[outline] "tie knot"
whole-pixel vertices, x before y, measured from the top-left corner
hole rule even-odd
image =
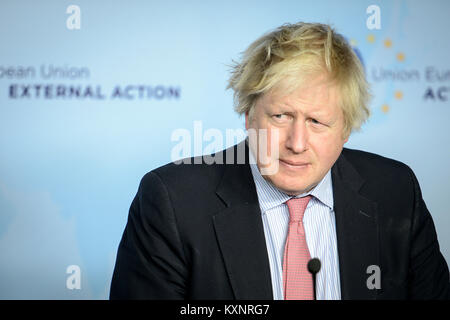
[[[287,205],[289,210],[290,218],[290,222],[301,222],[303,218],[305,210],[311,197],[312,196],[304,196],[306,197],[298,198],[292,198],[286,202]]]

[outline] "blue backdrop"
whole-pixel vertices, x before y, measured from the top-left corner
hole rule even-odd
[[[370,151],[405,162],[415,171],[421,185],[424,198],[435,222],[443,254],[450,262],[450,220],[447,203],[450,186],[449,148],[450,142],[450,74],[449,1],[377,1],[373,0],[331,1],[241,1],[44,1],[6,0],[0,5],[0,299],[107,299],[118,244],[126,222],[129,207],[141,177],[148,171],[170,161],[175,142],[170,139],[176,129],[194,130],[194,121],[201,120],[203,130],[214,128],[221,130],[243,128],[244,120],[233,113],[232,92],[225,90],[231,64],[250,43],[265,32],[287,22],[294,23],[300,21],[329,23],[347,37],[363,61],[374,96],[371,106],[372,116],[361,132],[352,135],[347,147]],[[81,288],[69,289],[67,266],[79,265]],[[380,28],[370,29],[372,13],[365,10],[372,4],[380,6]],[[192,145],[191,155],[198,153]]]

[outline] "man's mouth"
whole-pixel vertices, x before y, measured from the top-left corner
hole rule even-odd
[[[281,164],[289,168],[296,169],[300,169],[308,167],[311,164],[307,162],[303,162],[293,161],[289,160],[279,159],[280,164]]]

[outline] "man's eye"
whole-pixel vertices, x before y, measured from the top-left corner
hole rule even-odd
[[[321,124],[321,122],[320,122],[315,119],[311,118],[311,122],[314,124]]]
[[[278,120],[283,120],[287,117],[286,116],[285,114],[277,114],[273,115],[274,118]]]

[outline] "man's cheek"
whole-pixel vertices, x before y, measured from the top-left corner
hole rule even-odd
[[[279,141],[279,129],[271,130],[267,133],[267,139],[262,139],[266,144],[266,148],[261,149],[262,153],[260,155],[263,161],[264,169],[260,172],[264,175],[274,175],[278,173],[279,169],[279,161],[278,163],[279,155],[279,146],[280,148]],[[265,153],[267,156],[266,158]]]

